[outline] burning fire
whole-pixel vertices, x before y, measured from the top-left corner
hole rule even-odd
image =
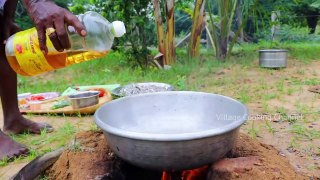
[[[179,175],[179,177],[181,173],[181,180],[205,180],[206,178],[207,173],[208,169],[208,166],[204,166],[196,169],[182,171]],[[164,171],[162,175],[162,179],[160,180],[175,180],[172,174],[174,174],[172,173],[165,171]]]

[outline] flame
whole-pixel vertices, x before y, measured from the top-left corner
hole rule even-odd
[[[181,172],[181,180],[205,180],[206,178],[207,173],[208,169],[208,166],[204,166],[196,169],[188,170],[186,170]],[[162,179],[160,180],[175,180],[171,178],[171,173],[169,172],[164,171],[162,175]]]
[[[162,175],[162,179],[160,180],[172,180],[171,177],[170,173],[166,171],[163,171]]]
[[[196,169],[183,171],[182,174],[182,179],[185,180],[205,180],[206,178],[207,173],[208,169],[208,166],[204,166]]]

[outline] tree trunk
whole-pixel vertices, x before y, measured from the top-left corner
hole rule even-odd
[[[228,3],[230,3],[230,1],[223,1],[223,0],[221,1],[220,10],[221,17],[220,24],[220,36],[218,48],[217,58],[221,60],[221,61],[225,61],[228,49],[227,50],[228,42],[228,38],[229,32],[230,30],[228,25],[229,23],[230,16],[228,11],[229,9]]]
[[[313,34],[315,33],[318,20],[318,16],[308,16],[306,17],[308,26],[310,30],[309,34]]]
[[[218,45],[219,46],[218,48],[219,50],[217,54],[217,58],[221,60],[221,61],[225,61],[226,59],[228,48],[228,37],[221,37],[220,42]]]
[[[231,49],[228,49],[229,35],[231,31],[232,24],[234,15],[236,11],[237,5],[238,0],[220,0],[220,8],[219,6],[221,19],[220,22],[220,35],[219,44],[217,50],[218,50],[217,57],[219,59],[222,61],[225,61],[227,56],[228,51],[231,51]],[[236,36],[233,38],[237,38]]]
[[[165,43],[166,49],[166,62],[169,66],[170,65],[175,63],[175,44],[174,40],[175,32],[175,24],[174,9],[174,5],[175,1],[173,0],[166,0],[165,6],[166,8],[166,18],[167,24],[166,41],[166,45]]]
[[[166,57],[165,37],[164,32],[162,20],[160,7],[160,3],[159,0],[153,0],[154,12],[155,20],[156,24],[157,32],[158,48],[159,52],[163,54],[162,59],[162,65],[163,65],[167,64]]]
[[[192,57],[199,56],[200,44],[201,35],[204,25],[204,16],[205,4],[205,0],[196,0],[195,2],[195,6],[193,16],[193,21],[192,25],[191,36],[189,46],[189,56]]]
[[[244,41],[244,37],[243,28],[240,26],[242,26],[242,22],[243,20],[241,8],[242,2],[242,0],[237,0],[238,2],[237,1],[236,14],[236,18],[237,28],[241,28],[239,35],[239,37],[238,37],[242,43]]]
[[[280,15],[281,17],[280,11],[273,11],[271,15],[271,23],[273,24],[271,28],[271,32],[272,38],[271,36],[272,41],[274,41],[278,39],[279,39],[280,25],[280,20],[279,22]]]

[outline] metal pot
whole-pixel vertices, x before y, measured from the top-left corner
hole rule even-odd
[[[239,102],[231,98],[219,95],[207,93],[196,92],[172,91],[170,92],[162,92],[152,93],[130,96],[115,100],[100,107],[95,114],[95,122],[104,132],[109,147],[121,158],[137,166],[157,170],[176,170],[191,169],[212,163],[221,158],[232,149],[235,140],[237,136],[240,126],[246,121],[248,112],[246,107]]]
[[[95,105],[99,103],[99,91],[83,91],[85,92],[80,92],[69,96],[69,98],[71,101],[71,102],[73,109],[78,109],[87,107]]]
[[[271,68],[283,68],[287,67],[287,56],[288,52],[287,50],[279,49],[268,49],[264,50],[260,50],[259,53],[259,63],[260,67]]]

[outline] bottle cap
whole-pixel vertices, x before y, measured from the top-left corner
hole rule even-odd
[[[119,37],[123,36],[126,32],[126,29],[124,23],[121,21],[115,21],[113,22],[112,23],[113,27],[112,32],[115,37]]]

